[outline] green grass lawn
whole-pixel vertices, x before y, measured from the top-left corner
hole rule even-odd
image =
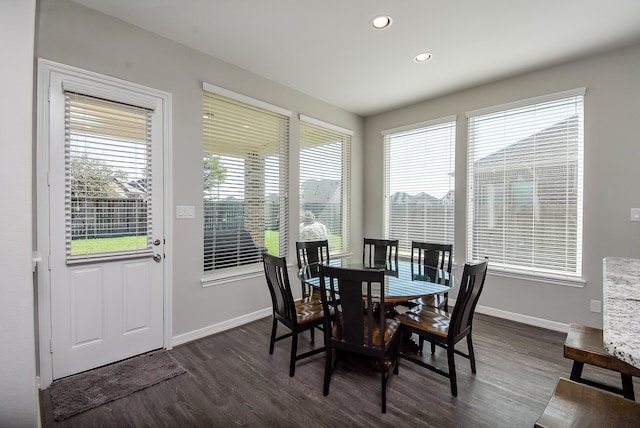
[[[89,239],[73,239],[71,245],[71,255],[86,255],[138,250],[143,250],[147,248],[147,236],[126,236],[124,237],[101,238]],[[266,230],[265,233],[265,245],[269,253],[273,255],[279,255],[279,231]],[[333,235],[330,239],[330,248],[341,248],[342,237]]]
[[[126,236],[124,237],[98,238],[90,239],[73,239],[71,245],[71,255],[86,255],[107,253],[137,250],[143,250],[147,248],[147,236]]]

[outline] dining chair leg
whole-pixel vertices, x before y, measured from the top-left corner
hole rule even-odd
[[[385,360],[384,356],[380,359],[379,364],[381,375],[381,398],[382,402],[381,405],[382,409],[382,413],[386,413],[386,383],[388,378],[388,374],[386,370],[385,364]]]
[[[271,335],[270,339],[270,343],[269,354],[273,354],[275,342],[276,333],[277,329],[277,324],[278,322],[275,317],[273,319]]]
[[[451,392],[454,397],[457,397],[457,382],[454,357],[455,354],[453,344],[449,344],[447,347],[447,354],[449,373],[450,382],[451,388]]]
[[[580,362],[574,360],[570,376],[570,380],[578,382],[581,380],[582,373],[584,365],[584,363]]]
[[[325,373],[324,377],[323,396],[327,396],[329,392],[329,386],[332,369],[332,358],[333,350],[328,347],[327,348],[325,363]]]
[[[624,397],[633,401],[635,401],[635,397],[633,383],[633,377],[627,374],[621,373],[621,379],[622,383],[623,395]]]
[[[291,348],[290,365],[290,377],[294,377],[295,373],[296,357],[297,352],[298,336],[298,332],[294,331],[292,335],[292,344]]]
[[[467,336],[467,339],[468,353],[471,365],[471,370],[474,375],[476,372],[476,368],[475,357],[472,340],[472,336],[470,332]]]

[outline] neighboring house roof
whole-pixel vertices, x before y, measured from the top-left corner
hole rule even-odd
[[[551,147],[561,143],[576,144],[578,140],[578,116],[573,116],[508,146],[476,161],[475,166],[477,171],[494,168],[502,169],[507,161],[512,169],[525,168],[530,168],[535,158],[536,166],[545,165],[556,165],[565,164],[572,158],[577,159],[575,150],[569,150],[565,151],[566,156],[559,156],[557,150],[547,150]],[[567,140],[567,135],[572,137]]]
[[[301,197],[301,204],[318,203],[340,203],[341,184],[340,180],[336,180],[324,179],[320,180],[312,179],[302,182]]]
[[[111,189],[116,197],[132,199],[140,199],[145,196],[147,191],[146,186],[146,181],[142,179],[131,181],[126,181],[116,178],[114,178],[111,184]]]

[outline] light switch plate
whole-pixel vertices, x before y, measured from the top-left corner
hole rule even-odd
[[[640,208],[631,208],[631,216],[630,220],[633,221],[640,221]]]
[[[195,218],[195,207],[193,206],[176,206],[176,218]]]

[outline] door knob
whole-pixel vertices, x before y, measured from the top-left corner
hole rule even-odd
[[[153,256],[153,260],[159,263],[161,261],[162,257],[160,254],[154,254]]]

